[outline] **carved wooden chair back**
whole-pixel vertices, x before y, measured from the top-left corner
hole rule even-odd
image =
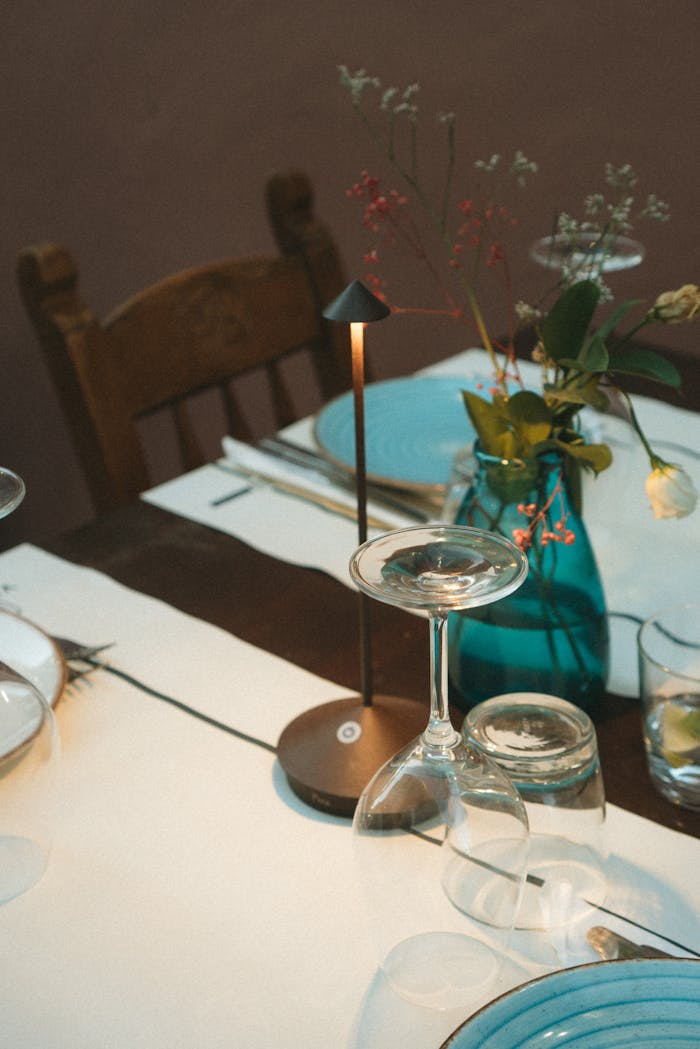
[[[302,351],[308,356],[323,402],[351,386],[347,328],[324,321],[321,311],[345,286],[341,262],[331,233],[314,215],[312,187],[303,172],[274,175],[266,186],[267,213],[280,253],[276,256],[220,261],[175,274],[133,296],[101,321],[80,299],[77,267],[68,250],[52,242],[22,250],[17,263],[20,292],[42,348],[97,510],[130,501],[153,483],[138,422],[157,411],[171,413],[183,472],[206,461],[192,413],[192,397],[214,389],[220,399],[227,432],[243,440],[254,434],[235,380],[256,370],[266,373],[276,429],[296,419],[295,401],[284,367],[285,359]]]

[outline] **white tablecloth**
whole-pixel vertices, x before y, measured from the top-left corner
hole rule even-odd
[[[301,1049],[435,1049],[465,1015],[425,1012],[397,1000],[375,976],[375,961],[365,930],[361,892],[352,869],[350,824],[308,809],[292,795],[271,753],[203,724],[100,670],[65,694],[56,710],[62,741],[61,777],[56,787],[54,851],[45,878],[25,895],[0,908],[0,1045],[15,1049]],[[105,576],[24,545],[0,555],[0,581],[25,616],[46,630],[90,642],[115,641],[111,662],[168,694],[273,744],[286,723],[305,708],[342,695],[343,690],[163,603],[127,589]],[[609,806],[612,894],[608,904],[614,909],[700,951],[700,842]],[[523,933],[498,985],[503,990],[538,970],[529,938]],[[635,939],[665,945],[623,921],[605,916],[602,920]],[[593,960],[584,946],[580,960]]]
[[[585,478],[584,501],[585,519],[602,576],[609,611],[645,617],[667,604],[696,597],[700,590],[700,510],[685,519],[655,521],[643,490],[649,462],[626,422],[605,415],[596,421],[614,451],[613,466],[595,479]],[[320,568],[350,586],[347,564],[357,542],[357,528],[352,522],[269,488],[256,488],[230,501],[218,503],[220,497],[248,484],[210,465],[153,489],[143,497],[157,506],[236,536],[259,550],[292,563]],[[700,491],[700,415],[643,397],[635,398],[635,410],[659,455],[685,466]],[[637,696],[636,623],[614,616],[611,620],[611,667],[607,687],[618,695]],[[484,351],[470,350],[426,370],[424,374],[482,378],[487,368]],[[301,443],[313,445],[312,422],[306,419],[285,431]],[[388,521],[395,526],[417,523],[382,510]],[[525,362],[522,367],[523,378],[537,380],[536,366]]]

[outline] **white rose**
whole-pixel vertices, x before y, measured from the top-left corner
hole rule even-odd
[[[687,284],[675,291],[665,292],[658,296],[652,311],[656,318],[667,323],[679,323],[685,320],[692,320],[700,311],[700,291],[696,285]]]
[[[692,480],[682,468],[669,464],[656,466],[646,480],[645,489],[656,519],[687,516],[695,509],[698,495]]]

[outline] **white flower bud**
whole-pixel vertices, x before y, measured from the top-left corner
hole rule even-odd
[[[667,323],[679,323],[685,320],[691,320],[700,313],[700,291],[696,285],[687,284],[675,291],[665,292],[658,296],[653,309],[656,318]]]
[[[682,468],[671,464],[665,464],[654,468],[646,480],[645,489],[655,518],[660,519],[674,517],[683,517],[692,513],[696,506],[698,495],[692,480]]]

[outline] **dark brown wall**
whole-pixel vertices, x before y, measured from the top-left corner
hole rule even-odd
[[[4,3],[0,17],[4,58],[0,92],[3,212],[0,274],[0,361],[3,384],[0,460],[23,474],[29,491],[24,506],[1,524],[0,546],[41,537],[78,523],[90,514],[89,503],[42,360],[18,300],[14,279],[15,256],[20,246],[46,239],[62,241],[80,260],[84,298],[101,313],[139,287],[171,271],[215,257],[271,250],[260,197],[264,178],[275,167],[302,166],[318,186],[318,210],[336,230],[350,276],[363,276],[361,227],[342,190],[377,159],[337,84],[336,63],[367,67],[388,83],[420,82],[426,118],[439,108],[458,111],[463,145],[471,158],[521,149],[540,163],[540,174],[525,198],[522,244],[549,229],[554,208],[573,209],[598,184],[605,161],[632,163],[644,184],[672,203],[673,221],[644,233],[649,257],[635,275],[615,281],[618,298],[631,293],[653,299],[657,291],[700,280],[697,193],[700,98],[698,71],[700,8],[696,0],[440,0],[359,0],[353,3],[275,0],[128,0],[117,5],[91,0]],[[462,347],[466,338],[458,329],[396,319],[377,336],[373,357],[379,376],[398,375]],[[524,256],[514,267],[518,291],[525,299],[540,286],[542,275]],[[693,351],[699,338],[697,328],[665,328],[660,336],[669,345]]]

